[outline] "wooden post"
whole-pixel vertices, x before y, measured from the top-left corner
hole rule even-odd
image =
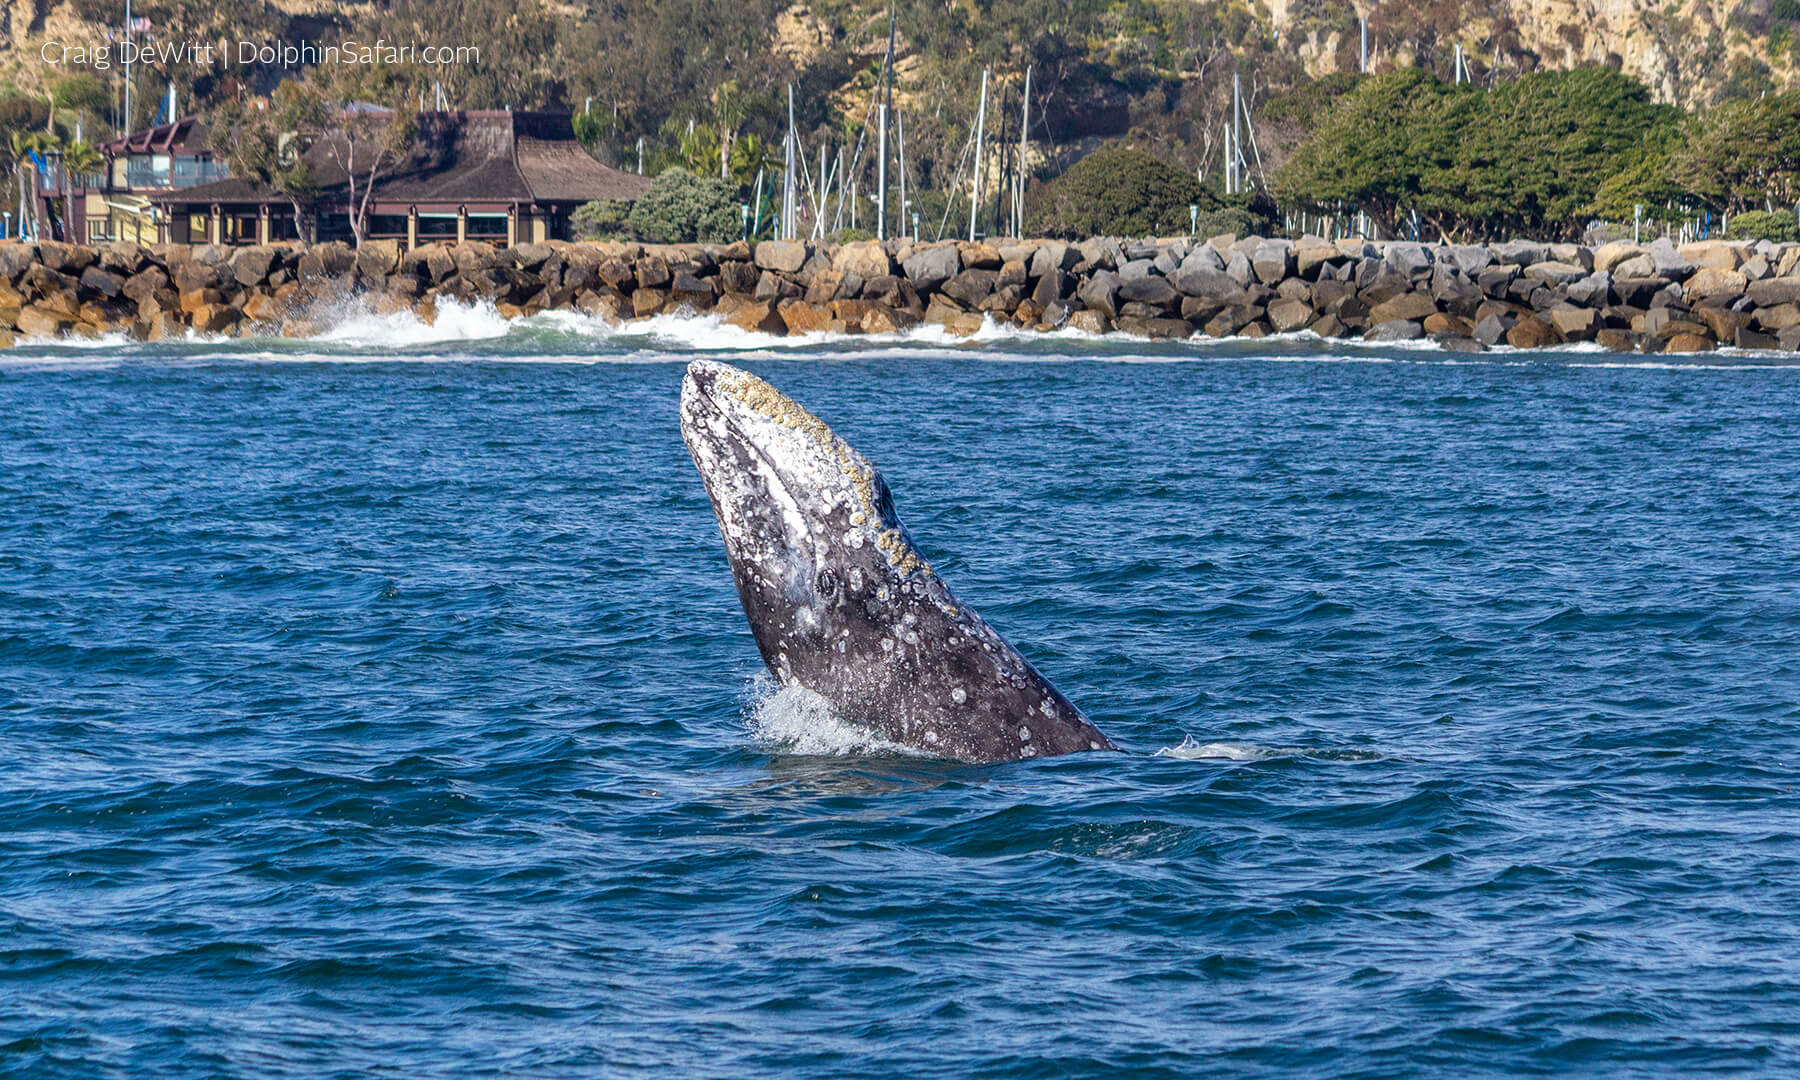
[[[418,231],[419,215],[416,205],[411,205],[408,211],[407,236],[406,246],[408,251],[414,250],[418,245]]]
[[[467,241],[468,214],[466,205],[460,205],[457,211],[456,239],[459,244]]]
[[[265,245],[271,242],[271,215],[269,206],[265,203],[259,205],[257,229],[257,243]]]

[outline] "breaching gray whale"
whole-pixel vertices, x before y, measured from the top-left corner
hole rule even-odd
[[[840,718],[906,747],[966,762],[993,762],[1118,748],[976,613],[958,601],[917,551],[895,513],[889,491],[874,467],[812,414],[760,378],[726,364],[696,359],[686,371],[680,404],[682,435],[709,494],[740,598],[763,660],[782,685],[805,687],[829,701]]]

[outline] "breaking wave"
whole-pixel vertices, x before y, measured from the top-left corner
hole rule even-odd
[[[892,742],[871,731],[839,718],[829,700],[801,686],[780,686],[766,671],[756,674],[745,695],[745,723],[753,739],[768,751],[803,756],[857,757],[882,755],[927,756],[920,752]]]

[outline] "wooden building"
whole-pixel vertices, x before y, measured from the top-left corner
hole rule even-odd
[[[403,160],[380,171],[368,207],[366,238],[398,240],[407,248],[435,241],[483,240],[500,246],[570,237],[569,216],[578,205],[597,199],[633,200],[649,189],[649,178],[605,166],[588,155],[575,139],[570,114],[502,111],[420,113],[417,134]],[[320,142],[305,155],[319,192],[299,222],[287,197],[237,177],[164,189],[152,196],[163,239],[173,242],[259,243],[298,238],[309,233],[319,240],[350,240],[350,180]],[[358,161],[372,160],[370,151],[358,149]],[[357,202],[363,194],[358,176]]]

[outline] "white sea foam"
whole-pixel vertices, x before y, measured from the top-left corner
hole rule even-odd
[[[764,671],[754,678],[746,692],[746,723],[752,737],[767,750],[792,755],[854,757],[881,755],[921,756],[918,751],[895,744],[866,729],[838,718],[830,701],[814,692],[797,686],[781,687]]]
[[[1314,748],[1295,746],[1263,746],[1249,743],[1227,742],[1201,743],[1191,735],[1185,735],[1179,745],[1158,749],[1153,756],[1184,760],[1260,761],[1281,758],[1305,758],[1338,762],[1360,762],[1381,760],[1387,755],[1367,750]]]

